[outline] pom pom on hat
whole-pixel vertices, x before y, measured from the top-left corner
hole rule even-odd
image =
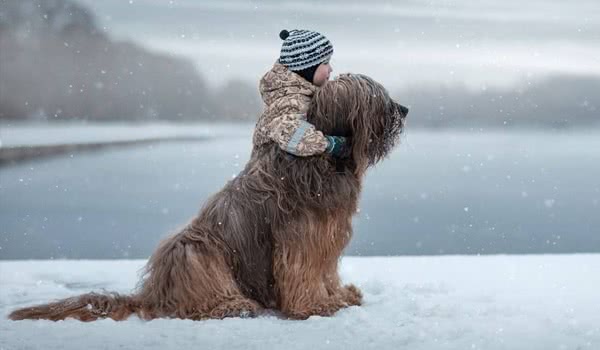
[[[279,37],[283,40],[287,39],[288,35],[289,37],[289,33],[288,31],[284,29],[285,30],[283,30],[279,33]]]

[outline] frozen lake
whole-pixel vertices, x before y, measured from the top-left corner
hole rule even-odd
[[[385,255],[600,252],[600,132],[547,133],[526,131],[496,132],[439,131],[409,131],[391,157],[368,174],[360,205],[361,210],[355,221],[355,235],[346,255]],[[183,225],[199,210],[205,199],[241,170],[249,155],[252,125],[245,125],[206,141],[158,144],[85,152],[26,162],[0,168],[0,259],[41,258],[147,258],[161,238]]]

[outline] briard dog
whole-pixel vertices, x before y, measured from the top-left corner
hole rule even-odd
[[[364,75],[344,74],[324,85],[314,96],[307,114],[308,121],[325,134],[345,136],[351,140],[350,156],[343,159],[335,159],[327,155],[299,158],[285,153],[274,143],[253,150],[249,161],[241,173],[207,201],[197,216],[181,231],[163,240],[145,266],[143,277],[132,295],[105,292],[84,294],[47,304],[19,309],[10,314],[11,320],[34,319],[60,320],[70,317],[84,321],[108,318],[123,320],[134,313],[143,319],[166,318],[199,319],[256,316],[270,309],[290,319],[305,319],[313,315],[329,316],[344,307],[361,304],[362,294],[354,285],[342,285],[338,273],[338,262],[352,235],[351,218],[356,213],[363,175],[368,168],[384,158],[392,149],[402,131],[408,109],[392,100],[383,86]]]

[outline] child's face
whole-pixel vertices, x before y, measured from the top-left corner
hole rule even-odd
[[[321,86],[326,82],[328,81],[331,73],[333,71],[331,66],[328,61],[327,63],[324,63],[320,64],[315,72],[313,79],[313,84],[317,86]]]

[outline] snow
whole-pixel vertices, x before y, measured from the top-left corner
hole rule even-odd
[[[50,124],[39,124],[17,123],[0,125],[0,147],[33,146],[43,146],[65,144],[105,143],[120,141],[147,140],[147,139],[200,138],[250,134],[253,129],[253,124],[249,123],[234,124],[226,123],[192,123],[188,124],[182,123],[171,123],[163,122],[138,124],[134,123],[87,123],[57,122]]]
[[[343,310],[331,318],[313,317],[305,321],[288,321],[270,315],[252,319],[233,319],[200,321],[160,319],[146,322],[133,317],[123,322],[108,320],[86,323],[70,320],[56,322],[44,321],[9,321],[4,317],[14,308],[100,289],[127,292],[135,285],[143,260],[108,260],[0,261],[0,311],[3,316],[0,322],[0,349],[178,349],[187,348],[214,349],[399,349],[600,349],[600,306],[598,289],[600,285],[600,254],[560,255],[404,257],[344,257],[341,266],[342,278],[359,286],[364,294],[364,305]]]

